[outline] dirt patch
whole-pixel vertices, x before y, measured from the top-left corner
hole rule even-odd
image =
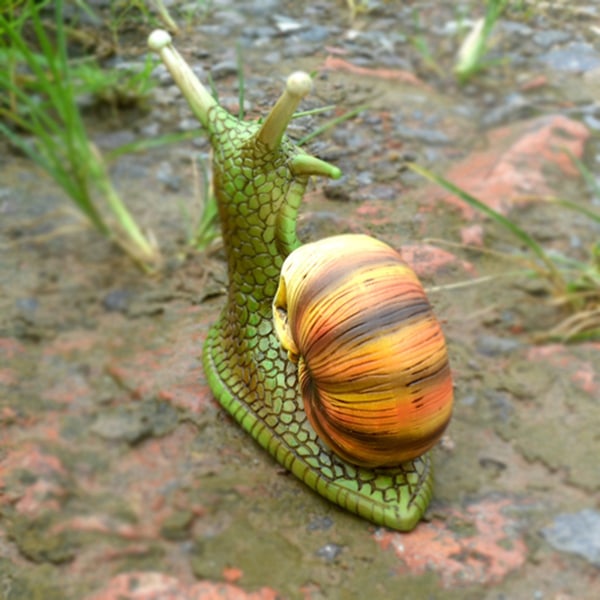
[[[186,219],[179,207],[193,197],[189,156],[207,149],[205,141],[125,159],[114,171],[115,181],[136,215],[158,235],[170,266],[154,279],[142,274],[110,244],[63,211],[64,198],[33,166],[4,147],[0,188],[0,516],[0,596],[10,599],[204,598],[364,598],[366,592],[382,597],[445,598],[548,597],[587,598],[598,581],[598,567],[553,547],[538,535],[560,513],[597,508],[600,475],[596,458],[600,425],[600,350],[597,344],[536,346],[533,334],[550,329],[564,313],[551,303],[547,286],[523,275],[516,242],[485,219],[452,207],[402,166],[407,157],[454,177],[462,174],[548,247],[582,260],[598,237],[598,227],[557,205],[521,203],[503,186],[487,189],[486,171],[518,165],[522,152],[537,159],[509,172],[511,188],[535,197],[551,193],[590,205],[593,199],[573,169],[561,162],[565,155],[546,146],[557,137],[598,170],[596,141],[585,142],[593,128],[591,77],[538,64],[532,34],[561,30],[570,41],[582,25],[574,12],[513,16],[498,34],[511,61],[463,88],[431,69],[410,42],[425,35],[440,64],[450,65],[456,39],[443,31],[454,22],[454,3],[379,4],[350,26],[343,3],[326,1],[314,4],[276,3],[287,25],[252,2],[222,3],[176,41],[184,54],[205,72],[221,62],[217,83],[224,105],[236,109],[236,73],[225,68],[236,56],[221,40],[240,39],[245,47],[249,113],[263,116],[280,91],[281,76],[300,67],[321,71],[306,107],[336,103],[329,115],[296,121],[291,133],[302,135],[333,115],[369,101],[369,109],[311,143],[310,151],[344,169],[340,183],[316,182],[305,198],[299,226],[304,240],[346,231],[367,231],[400,248],[420,272],[447,335],[456,385],[456,410],[446,437],[435,451],[436,489],[428,521],[408,536],[378,529],[326,503],[282,470],[224,415],[210,395],[201,367],[201,346],[223,303],[226,270],[217,245],[205,253],[190,253],[185,244]],[[167,79],[162,82],[151,114],[139,114],[126,130],[176,130],[191,115]],[[480,248],[456,248],[472,227]],[[417,80],[389,80],[390,73],[413,73]],[[429,27],[411,29],[413,9]],[[102,134],[103,121],[90,115],[90,126]],[[156,176],[166,162],[171,184]],[[523,87],[538,74],[546,75],[539,85]],[[141,49],[146,32],[141,28],[136,38]],[[576,105],[569,89],[579,85]],[[344,65],[326,57],[342,54]]]

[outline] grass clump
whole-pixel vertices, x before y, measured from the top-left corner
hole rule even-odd
[[[154,238],[143,232],[117,193],[111,181],[103,156],[88,136],[77,102],[77,89],[67,54],[67,41],[61,0],[56,0],[52,34],[42,21],[41,11],[52,3],[27,0],[13,6],[0,14],[0,34],[7,44],[10,68],[0,71],[0,89],[6,91],[10,100],[8,104],[0,106],[0,131],[50,176],[67,194],[77,207],[100,233],[112,240],[146,270],[157,270],[162,260]],[[22,74],[35,80],[34,93],[18,81]],[[103,200],[108,211],[100,210],[96,198],[98,194]],[[26,41],[25,34],[32,36],[32,44]]]
[[[555,252],[548,251],[514,221],[500,213],[443,177],[419,165],[408,164],[412,170],[461,199],[470,206],[491,219],[511,234],[528,252],[529,256],[525,255],[520,257],[528,272],[549,282],[554,303],[567,307],[569,315],[548,332],[537,336],[541,341],[552,340],[568,341],[600,340],[600,240],[592,246],[587,261],[579,261]],[[567,209],[579,212],[600,226],[600,214],[594,211],[570,201],[554,198],[550,200]],[[581,161],[572,156],[572,160],[600,198],[600,187]]]
[[[460,83],[465,83],[475,75],[489,66],[491,62],[485,59],[487,53],[489,49],[489,40],[494,27],[508,5],[508,0],[486,0],[486,9],[485,16],[474,23],[471,30],[463,42],[459,50],[456,63],[454,68],[454,72]]]

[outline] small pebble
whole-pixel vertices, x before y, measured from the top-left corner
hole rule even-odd
[[[549,48],[552,46],[565,42],[570,38],[570,34],[564,31],[556,30],[544,30],[535,33],[532,37],[533,41],[538,45],[545,48]]]
[[[33,297],[26,297],[24,298],[20,298],[16,300],[16,308],[22,313],[26,315],[31,316],[35,313],[39,305],[38,299]]]
[[[321,558],[322,558],[327,562],[331,562],[337,558],[341,553],[343,548],[339,545],[334,543],[328,543],[323,546],[317,550],[316,555]]]
[[[557,550],[581,556],[590,563],[600,567],[600,512],[592,509],[585,509],[575,513],[564,513],[557,516],[551,526],[542,529],[541,533],[548,543]]]
[[[284,35],[298,31],[306,27],[305,25],[297,21],[284,16],[275,15],[273,20],[277,29],[280,33]]]
[[[157,121],[153,121],[140,128],[141,135],[145,138],[149,138],[156,137],[160,132],[160,125]]]
[[[105,309],[110,312],[119,312],[124,313],[127,311],[132,295],[131,291],[120,288],[112,290],[103,298],[102,303]]]
[[[156,174],[156,178],[162,183],[168,191],[178,191],[181,186],[181,178],[174,174],[172,165],[167,162],[162,162],[158,167]]]
[[[539,57],[542,62],[546,63],[548,67],[559,71],[578,72],[585,72],[600,67],[600,53],[590,44],[578,42],[577,41],[560,48],[555,48],[544,54]]]
[[[304,31],[300,32],[298,36],[302,41],[307,42],[317,43],[324,42],[329,36],[331,32],[330,28],[318,25],[314,25]]]
[[[238,70],[238,64],[234,61],[230,61],[228,60],[217,63],[211,67],[211,72],[212,78],[216,81],[237,74]]]
[[[499,391],[489,390],[485,392],[485,396],[491,407],[493,412],[498,420],[503,423],[508,422],[515,410],[509,393]]]
[[[478,352],[483,355],[491,357],[509,354],[521,347],[522,344],[517,339],[511,338],[505,338],[489,335],[480,335],[476,341],[476,347]]]
[[[317,517],[312,520],[307,526],[307,531],[324,531],[330,529],[333,525],[333,518],[326,516],[324,517]]]

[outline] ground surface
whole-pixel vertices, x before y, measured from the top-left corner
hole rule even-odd
[[[222,304],[225,279],[218,244],[208,253],[183,253],[185,235],[196,206],[190,157],[208,153],[205,140],[122,159],[113,169],[116,184],[139,219],[156,233],[170,265],[161,277],[145,277],[111,245],[61,211],[66,199],[31,164],[4,148],[0,163],[0,598],[88,600],[237,598],[469,598],[590,599],[599,597],[600,583],[600,343],[569,345],[539,340],[566,316],[552,301],[545,282],[524,276],[522,262],[513,258],[521,249],[510,236],[445,193],[401,168],[407,157],[444,174],[519,223],[547,248],[584,260],[600,232],[589,220],[546,201],[552,195],[598,209],[598,201],[585,186],[564,149],[584,160],[592,172],[600,173],[600,9],[592,2],[523,3],[498,28],[494,40],[495,65],[461,88],[450,73],[459,42],[457,5],[453,2],[380,2],[351,22],[344,1],[315,2],[213,2],[207,12],[191,18],[175,43],[201,76],[211,71],[224,105],[237,112],[236,39],[244,50],[247,113],[263,116],[279,93],[286,74],[299,68],[317,72],[315,91],[303,108],[336,104],[327,116],[295,122],[290,133],[298,138],[336,114],[367,104],[365,112],[309,143],[309,150],[343,169],[345,177],[334,184],[318,181],[305,198],[299,227],[304,240],[342,231],[366,231],[400,248],[421,275],[446,332],[456,384],[456,409],[446,437],[434,453],[437,486],[428,519],[407,535],[375,527],[328,504],[282,470],[229,419],[211,397],[201,367],[201,345]],[[150,112],[89,119],[98,143],[107,149],[125,140],[194,126],[188,110],[168,76],[158,69],[160,85],[150,102]],[[142,61],[147,30],[141,24],[123,39],[123,60]],[[467,17],[480,16],[464,4]]]

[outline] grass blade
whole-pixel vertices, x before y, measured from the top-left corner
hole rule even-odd
[[[565,283],[558,269],[552,260],[537,241],[512,221],[500,213],[441,176],[434,173],[423,167],[413,163],[408,163],[408,167],[415,172],[430,181],[440,186],[460,198],[470,206],[489,217],[509,232],[526,246],[539,260],[547,269],[550,280],[557,289],[564,289]]]
[[[19,63],[24,64],[32,75],[30,83],[21,89],[12,73],[0,73],[0,89],[8,91],[15,101],[9,109],[0,107],[0,115],[14,125],[14,129],[0,122],[0,132],[39,166],[64,190],[79,209],[99,231],[114,241],[147,270],[153,270],[160,262],[160,256],[154,243],[144,235],[114,189],[101,156],[89,139],[78,107],[73,73],[69,63],[66,32],[63,20],[63,2],[25,0],[20,21],[10,21],[0,13],[0,28],[9,47],[16,57],[11,63],[13,71],[19,68]],[[92,195],[93,190],[99,190],[116,223],[110,226],[105,220]],[[41,14],[42,9],[50,5],[54,6],[54,20],[50,36]],[[25,22],[30,22],[36,51],[32,50],[22,33]],[[22,131],[32,136],[22,135]]]
[[[296,142],[297,146],[302,146],[329,129],[336,126],[341,123],[354,117],[365,110],[367,106],[359,106],[357,108],[347,112],[340,116],[328,121]]]
[[[166,134],[160,136],[147,139],[138,140],[118,147],[105,153],[104,157],[107,162],[111,162],[123,155],[142,152],[155,148],[196,138],[205,135],[205,130],[201,128],[188,131]]]
[[[239,97],[238,104],[239,102],[238,116],[239,120],[243,120],[245,115],[245,110],[244,106],[245,98],[245,86],[244,71],[243,54],[242,49],[239,43],[236,46],[236,56],[238,79]]]

